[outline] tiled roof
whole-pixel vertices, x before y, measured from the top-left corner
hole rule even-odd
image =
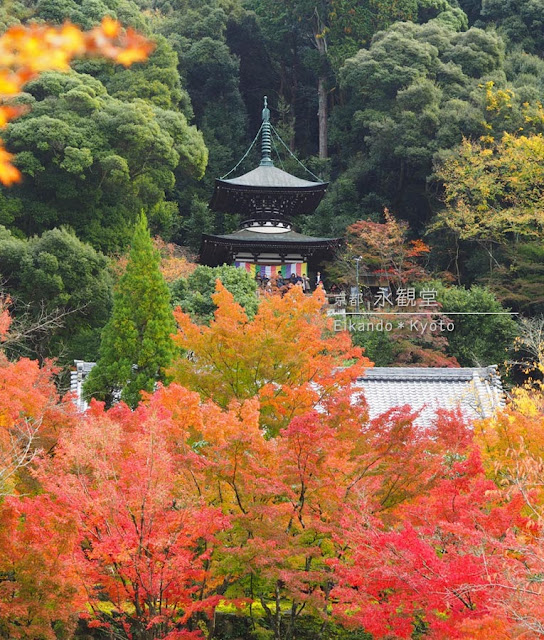
[[[265,234],[254,231],[249,228],[243,228],[230,234],[222,235],[209,235],[205,234],[206,238],[225,240],[229,242],[241,242],[255,244],[263,244],[270,246],[275,243],[282,244],[325,244],[337,243],[338,239],[308,236],[291,230],[277,233],[267,233]]]
[[[432,421],[437,409],[449,409],[460,408],[467,419],[472,420],[492,416],[500,407],[504,406],[505,397],[496,367],[492,366],[484,368],[403,368],[377,367],[367,369],[364,376],[357,381],[362,390],[369,405],[370,417],[375,417],[394,407],[408,405],[413,409],[422,411],[416,420],[416,424],[426,426]]]
[[[357,384],[361,389],[369,405],[370,417],[374,418],[392,408],[407,405],[416,410],[422,410],[414,423],[423,426],[430,425],[437,409],[453,409],[459,407],[468,420],[490,417],[504,405],[505,398],[501,382],[495,366],[483,368],[408,368],[376,367],[367,369],[364,376],[358,379]],[[82,384],[95,363],[75,360],[75,369],[71,373],[71,390],[76,396],[75,402],[80,410],[84,410],[88,407],[82,397]]]

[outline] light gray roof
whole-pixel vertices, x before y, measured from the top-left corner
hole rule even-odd
[[[236,178],[221,180],[221,182],[235,185],[257,187],[278,188],[293,188],[314,187],[322,185],[325,183],[305,180],[301,179],[278,168],[273,166],[262,166],[262,165]]]
[[[315,242],[320,243],[334,243],[339,241],[335,238],[328,238],[308,236],[291,230],[286,232],[270,233],[261,233],[253,231],[249,228],[242,228],[230,234],[222,235],[205,235],[206,238],[223,239],[231,241],[241,241],[251,243],[263,243],[270,245],[275,242],[282,244],[289,243],[301,243],[303,244]]]
[[[410,368],[376,367],[367,369],[364,376],[358,379],[357,384],[361,389],[369,405],[370,417],[374,418],[392,408],[407,405],[420,412],[414,423],[420,426],[428,426],[432,421],[437,409],[449,409],[460,408],[468,421],[490,417],[505,404],[505,395],[495,366],[483,368]],[[82,397],[82,386],[85,378],[96,363],[74,360],[75,368],[71,373],[71,390],[75,395],[75,402],[80,410],[85,410],[88,406]]]
[[[416,410],[421,410],[415,424],[422,426],[428,426],[433,419],[437,409],[450,409],[459,408],[468,420],[490,417],[505,404],[505,395],[495,366],[483,368],[404,368],[382,367],[368,368],[363,377],[358,379],[357,384],[362,390],[368,403],[371,419],[392,408],[407,405]]]

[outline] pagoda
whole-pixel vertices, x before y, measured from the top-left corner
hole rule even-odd
[[[212,211],[241,214],[243,220],[237,232],[224,235],[203,235],[200,256],[201,263],[210,266],[229,264],[245,269],[252,274],[269,278],[278,275],[288,278],[293,274],[302,276],[309,275],[313,280],[323,261],[331,260],[341,241],[336,238],[320,238],[304,235],[293,230],[291,221],[294,215],[313,213],[325,194],[328,184],[324,182],[303,180],[276,167],[271,157],[272,147],[272,126],[270,122],[270,113],[265,96],[261,128],[261,160],[259,166],[245,174],[231,179],[216,179],[214,192],[210,204]]]

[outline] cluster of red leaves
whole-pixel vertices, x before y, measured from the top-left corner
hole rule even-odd
[[[145,60],[153,48],[153,44],[131,29],[123,30],[118,22],[106,16],[100,25],[85,33],[77,26],[67,23],[59,27],[39,24],[13,26],[0,37],[0,128],[4,127],[8,122],[22,113],[22,108],[13,104],[6,104],[6,101],[20,93],[27,82],[45,70],[56,70],[65,71],[69,69],[70,61],[75,57],[85,55],[98,55],[106,57],[126,66]],[[0,183],[8,185],[21,180],[21,173],[12,165],[13,155],[0,145]]]
[[[134,412],[121,403],[107,412],[98,402],[77,418],[55,395],[49,372],[24,359],[14,363],[2,359],[1,407],[5,434],[26,418],[36,421],[55,445],[32,464],[33,478],[17,472],[11,495],[0,504],[0,631],[9,637],[54,637],[53,625],[74,625],[77,617],[94,627],[132,639],[196,640],[213,633],[214,610],[225,601],[246,612],[258,602],[275,640],[289,636],[298,617],[305,613],[370,631],[375,638],[410,638],[416,629],[435,640],[536,637],[544,622],[536,581],[542,570],[540,506],[538,448],[535,441],[533,465],[523,466],[511,453],[523,433],[538,440],[542,415],[512,411],[487,425],[485,465],[473,433],[457,414],[443,413],[429,428],[414,427],[414,416],[406,406],[369,421],[364,400],[356,400],[350,381],[366,362],[339,337],[331,336],[319,308],[321,297],[304,298],[295,290],[282,300],[270,297],[254,326],[221,287],[215,324],[198,329],[181,315],[180,340],[194,351],[174,367],[194,380],[193,362],[201,363],[198,392],[173,383],[150,394]],[[338,365],[348,357],[360,358],[346,378],[336,378]],[[284,337],[298,328],[308,328],[310,337],[299,336],[298,351]],[[246,395],[236,381],[254,380],[253,394]],[[489,478],[489,468],[509,480],[506,486]],[[261,390],[273,387],[279,392],[275,403]],[[486,459],[493,453],[500,469]]]
[[[55,457],[42,461],[38,476],[44,489],[53,496],[66,517],[70,517],[77,532],[77,539],[73,549],[73,563],[77,567],[80,583],[87,593],[87,606],[93,612],[84,614],[89,626],[110,627],[113,620],[122,625],[129,637],[138,637],[142,631],[156,629],[160,637],[182,640],[201,636],[190,632],[185,623],[200,611],[211,611],[221,598],[211,590],[209,569],[218,532],[228,526],[228,520],[219,509],[206,503],[187,486],[187,455],[174,434],[185,428],[189,413],[174,424],[171,414],[155,402],[151,407],[140,406],[134,413],[124,405],[119,405],[106,414],[101,405],[95,404],[88,416],[58,441]],[[195,403],[195,395],[183,390],[180,398],[185,406]],[[108,602],[107,615],[104,611],[104,602]]]
[[[75,583],[75,570],[72,560],[72,544],[74,540],[74,528],[48,495],[35,495],[38,488],[31,472],[37,456],[50,454],[62,429],[70,428],[77,414],[73,404],[59,399],[53,380],[56,369],[48,362],[41,369],[37,362],[24,358],[12,362],[0,351],[0,633],[11,638],[43,637],[52,639],[56,638],[50,621],[61,621],[69,631],[77,621],[77,611],[81,603]],[[8,311],[4,308],[3,337],[8,337],[10,319]]]
[[[51,450],[62,427],[70,424],[74,417],[75,413],[72,403],[60,402],[52,379],[57,370],[47,361],[41,369],[37,362],[22,358],[13,363],[8,361],[4,353],[0,353],[0,496],[11,492],[17,483],[21,483],[23,491],[26,483],[30,481],[26,474],[27,467],[38,452]]]
[[[361,266],[369,272],[379,276],[383,276],[386,281],[398,286],[419,281],[425,278],[427,274],[421,263],[421,258],[430,252],[430,248],[421,240],[407,241],[408,227],[406,222],[397,220],[386,208],[384,214],[385,222],[378,223],[367,220],[361,220],[349,226],[346,232],[347,245],[350,256],[361,256],[363,260]]]
[[[32,638],[43,638],[54,640],[58,637],[54,632],[52,623],[61,623],[68,634],[75,629],[79,612],[83,610],[85,602],[84,593],[80,586],[72,553],[77,534],[72,523],[48,495],[23,498],[7,497],[0,508],[0,629],[5,637],[21,640]]]
[[[348,557],[345,562],[335,561],[340,583],[332,595],[338,599],[336,610],[346,623],[361,625],[376,637],[411,638],[417,621],[424,627],[428,638],[476,638],[493,637],[500,625],[504,633],[510,626],[507,613],[497,606],[497,597],[508,551],[516,544],[513,532],[528,529],[529,523],[521,515],[521,499],[505,500],[497,496],[493,483],[485,479],[477,451],[473,451],[465,460],[455,462],[429,495],[419,496],[400,510],[401,523],[393,527],[384,526],[384,521],[359,510],[348,510],[343,525],[351,533]]]

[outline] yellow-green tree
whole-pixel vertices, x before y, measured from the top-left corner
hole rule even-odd
[[[544,210],[542,203],[544,196],[544,139],[543,135],[517,136],[505,133],[500,141],[484,141],[475,142],[465,139],[458,149],[437,169],[436,176],[444,183],[446,208],[437,217],[435,228],[447,228],[454,232],[459,239],[477,241],[481,243],[500,243],[512,238],[538,239],[544,237]]]

